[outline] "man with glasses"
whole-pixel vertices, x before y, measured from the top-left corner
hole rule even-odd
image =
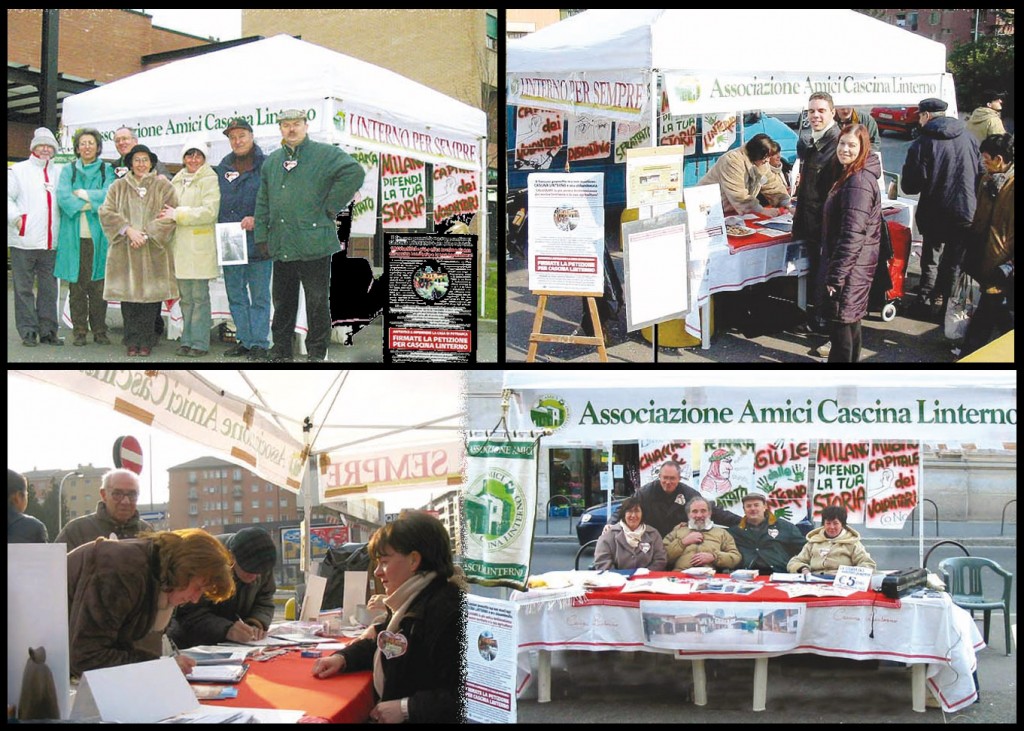
[[[136,538],[140,532],[152,532],[156,529],[140,517],[136,507],[140,492],[138,476],[134,472],[124,469],[115,469],[106,473],[101,481],[100,495],[101,499],[97,506],[96,512],[76,518],[63,527],[54,543],[66,543],[68,552],[79,546],[93,541],[99,536],[108,537],[113,533],[119,539]]]

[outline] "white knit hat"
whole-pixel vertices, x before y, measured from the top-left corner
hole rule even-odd
[[[40,127],[35,130],[33,138],[30,145],[30,152],[40,145],[47,145],[52,146],[55,152],[59,150],[59,145],[53,133],[48,129],[44,127]]]
[[[190,136],[185,141],[181,149],[180,157],[183,161],[186,152],[192,149],[196,149],[203,153],[204,157],[208,157],[209,151],[208,144],[202,136]]]

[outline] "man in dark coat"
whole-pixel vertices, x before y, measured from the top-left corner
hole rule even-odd
[[[277,586],[273,575],[277,554],[271,535],[261,528],[250,527],[235,533],[215,536],[231,552],[235,560],[233,571],[235,594],[225,601],[216,603],[204,597],[197,604],[188,604],[178,607],[166,632],[179,648],[228,642],[242,643],[262,639],[272,623],[275,609],[274,598]]]
[[[728,531],[733,537],[742,557],[741,562],[737,568],[758,570],[763,576],[776,572],[785,573],[788,561],[800,551],[804,543],[804,536],[796,526],[785,520],[777,517],[768,509],[765,494],[751,490],[742,499],[745,516],[737,525],[729,527]]]
[[[919,104],[921,135],[910,147],[902,171],[902,186],[904,191],[911,194],[920,193],[916,221],[923,238],[919,292],[919,304],[930,301],[932,315],[941,315],[950,292],[967,242],[977,203],[976,197],[977,179],[983,172],[977,139],[967,131],[964,123],[955,117],[945,117],[947,103],[937,98],[927,98]]]
[[[637,492],[641,502],[644,523],[657,529],[662,538],[679,524],[689,522],[684,506],[691,498],[701,496],[696,489],[681,483],[681,468],[678,462],[669,459],[660,466],[658,478],[640,488]],[[740,520],[739,516],[713,505],[712,510],[712,521],[723,527],[737,524]]]
[[[267,361],[270,344],[271,284],[273,266],[268,248],[264,245],[257,248],[254,236],[256,198],[259,190],[261,169],[266,157],[254,139],[251,124],[244,118],[230,119],[223,132],[228,137],[232,151],[225,156],[216,168],[221,196],[218,223],[240,222],[246,238],[247,263],[223,267],[226,294],[236,331],[236,344],[225,352],[226,357],[245,357],[254,361]]]
[[[8,543],[46,543],[48,539],[47,530],[44,524],[36,518],[24,513],[28,503],[27,486],[27,480],[23,475],[9,468],[8,473]]]
[[[118,539],[135,538],[142,532],[155,532],[153,526],[141,519],[137,510],[137,504],[140,490],[138,477],[134,472],[124,469],[115,469],[105,474],[102,480],[100,491],[101,500],[97,505],[96,512],[78,517],[66,524],[55,539],[54,543],[65,543],[69,552],[80,545],[94,541],[98,536],[107,537],[114,533]]]
[[[800,161],[799,184],[796,195],[797,204],[793,225],[793,239],[805,242],[809,264],[809,280],[812,284],[809,303],[812,313],[805,330],[824,334],[828,327],[823,315],[824,291],[817,283],[822,280],[819,273],[822,266],[822,211],[829,192],[843,170],[835,154],[841,131],[835,121],[835,111],[832,97],[826,92],[815,92],[809,97],[808,108],[809,129],[802,130],[797,149]]]

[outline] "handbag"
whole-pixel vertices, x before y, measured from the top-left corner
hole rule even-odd
[[[979,288],[972,278],[965,272],[961,271],[958,276],[947,304],[944,327],[945,337],[950,340],[962,340],[966,333],[969,322],[977,306],[980,296]]]

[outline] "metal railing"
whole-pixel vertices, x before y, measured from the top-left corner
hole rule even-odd
[[[924,497],[923,501],[931,504],[935,510],[935,519],[936,537],[939,537],[939,516],[937,504],[932,500]],[[916,526],[915,514],[916,512],[917,506],[915,506],[910,515],[911,527],[911,536],[915,536]]]
[[[548,500],[545,506],[545,534],[550,536],[549,523],[551,502],[558,500],[564,501],[567,508],[569,530],[568,534],[571,538],[573,525],[572,518],[572,504],[569,498],[563,495],[555,495]]]
[[[1016,499],[1010,499],[1004,506],[1002,512],[1000,532],[1000,536],[1004,536],[1005,516],[1006,510],[1011,504],[1016,502]]]
[[[928,559],[934,550],[940,546],[947,544],[955,545],[963,551],[966,556],[970,556],[968,549],[961,543],[950,539],[946,539],[934,544],[925,554],[922,564],[922,568],[927,569]]]

